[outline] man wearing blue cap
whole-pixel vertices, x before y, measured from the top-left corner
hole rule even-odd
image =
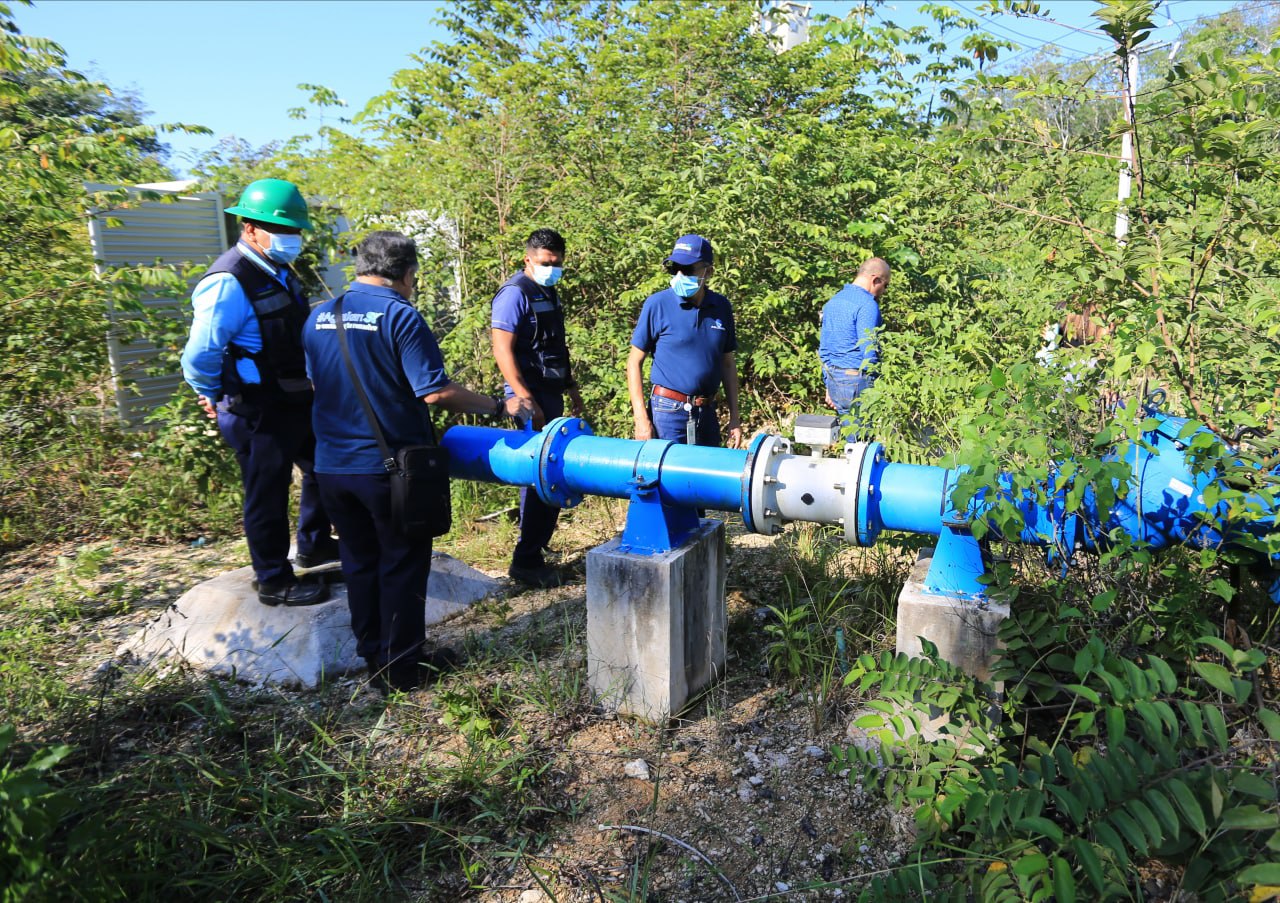
[[[721,435],[716,406],[716,395],[723,382],[728,409],[728,445],[735,448],[742,444],[738,400],[739,390],[735,365],[736,336],[732,308],[726,297],[706,288],[713,269],[713,250],[710,242],[697,234],[681,235],[664,264],[671,277],[671,287],[647,297],[633,333],[627,365],[628,390],[635,420],[635,439],[657,438],[707,446],[721,446]],[[653,392],[647,401],[643,389],[642,365],[647,354],[653,357],[650,377]]]

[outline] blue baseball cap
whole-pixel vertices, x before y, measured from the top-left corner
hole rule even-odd
[[[677,240],[671,253],[664,261],[682,265],[688,265],[696,263],[704,263],[711,264],[713,260],[713,250],[710,242],[701,236],[694,234],[688,234],[682,236]]]

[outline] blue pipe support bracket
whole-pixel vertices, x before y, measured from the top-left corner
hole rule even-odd
[[[654,440],[642,442],[634,460],[630,497],[626,521],[619,547],[621,551],[642,554],[660,554],[677,548],[687,540],[698,527],[699,519],[695,508],[679,503],[663,502],[662,493],[663,461],[676,443],[670,440]]]

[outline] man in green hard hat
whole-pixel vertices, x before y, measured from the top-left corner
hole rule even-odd
[[[260,602],[267,605],[312,605],[329,598],[326,585],[299,581],[288,558],[290,541],[288,502],[294,464],[303,471],[295,563],[304,569],[337,559],[337,549],[312,471],[315,445],[311,419],[313,392],[307,373],[301,335],[311,308],[291,265],[302,249],[302,230],[311,228],[306,202],[295,185],[280,179],[261,179],[247,186],[237,205],[225,211],[241,217],[242,229],[238,242],[216,260],[192,291],[193,321],[182,359],[183,374],[209,418],[216,419],[224,440],[234,451],[241,471],[244,494],[243,520]]]

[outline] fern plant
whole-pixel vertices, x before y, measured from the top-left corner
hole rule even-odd
[[[1181,886],[1204,900],[1233,900],[1241,888],[1280,882],[1280,831],[1273,744],[1280,739],[1280,717],[1266,708],[1250,713],[1241,706],[1248,671],[1261,665],[1261,656],[1235,655],[1207,682],[1198,666],[1182,681],[1169,664],[1152,655],[1136,661],[1107,652],[1095,637],[1075,659],[1074,682],[1059,685],[1066,709],[1056,734],[1044,739],[1015,722],[995,722],[987,689],[935,657],[912,660],[903,655],[863,656],[848,677],[864,691],[875,689],[880,697],[858,723],[878,742],[839,750],[832,767],[850,769],[850,779],[881,788],[895,805],[915,807],[920,840],[907,866],[866,886],[862,899],[917,899],[923,889],[944,899],[1013,900],[1141,899],[1137,867],[1151,859],[1182,867]]]

